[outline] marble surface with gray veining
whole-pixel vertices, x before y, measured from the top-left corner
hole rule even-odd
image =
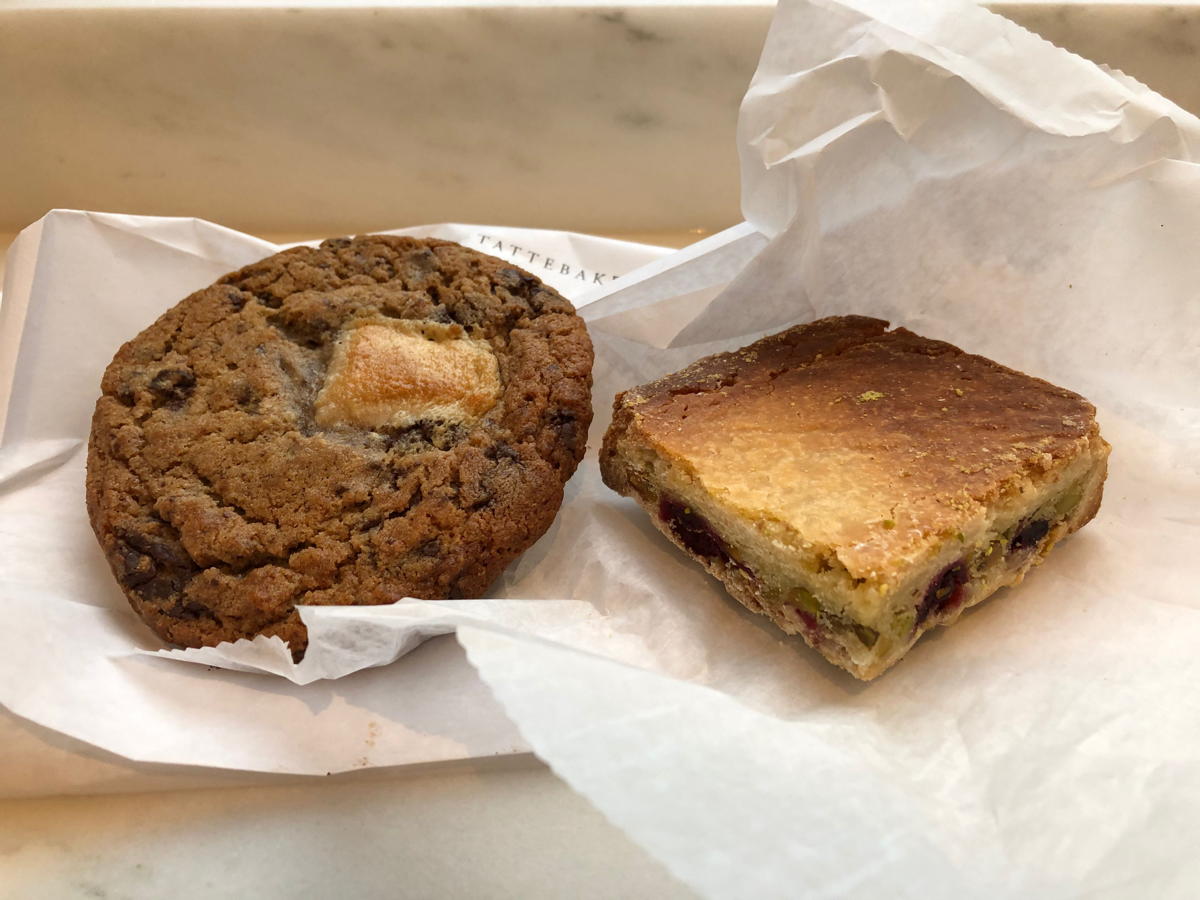
[[[89,9],[0,11],[0,81],[8,133],[1,188],[7,231],[57,206],[202,216],[252,230],[341,231],[449,220],[615,231],[724,225],[737,215],[737,165],[733,134],[738,102],[754,66],[770,13],[766,7],[659,8],[490,8],[440,7],[249,9]]]
[[[205,217],[249,230],[323,233],[452,220],[608,231],[716,229],[738,220],[738,177],[734,130],[738,102],[753,70],[772,10],[769,2],[629,6],[327,5],[210,8],[102,7],[68,8],[0,0],[0,107],[7,137],[0,163],[0,232],[16,230],[54,206]],[[1196,48],[1200,43],[1200,5],[997,3],[993,7],[1066,47],[1129,72],[1193,109],[1200,109]]]

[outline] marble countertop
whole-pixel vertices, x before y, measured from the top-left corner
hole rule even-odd
[[[765,2],[380,4],[0,2],[0,108],[9,134],[0,169],[0,242],[54,206],[202,217],[261,234],[318,235],[447,220],[529,225],[633,236],[677,246],[739,220],[734,135],[737,105],[754,67],[772,8]],[[0,815],[0,897],[95,897],[204,896],[683,897],[691,894],[531,756],[426,769],[368,772],[316,782],[132,764],[0,712]],[[1037,2],[990,5],[1058,44],[1133,75],[1199,113],[1200,4]]]
[[[0,896],[7,898],[122,898],[161,897],[248,898],[544,897],[681,899],[695,896],[531,756],[349,783],[212,789],[94,797],[63,797],[0,803]]]
[[[10,136],[0,170],[0,231],[16,231],[54,206],[203,217],[249,231],[345,232],[431,221],[475,221],[593,231],[720,229],[740,219],[734,129],[739,99],[754,69],[773,6],[770,2],[512,3],[176,3],[0,2],[0,105]],[[1200,112],[1200,78],[1195,77],[1196,48],[1200,45],[1200,5],[997,2],[991,7],[1072,50],[1125,71]]]

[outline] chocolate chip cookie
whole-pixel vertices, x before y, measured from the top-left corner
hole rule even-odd
[[[563,487],[583,454],[589,425],[592,348],[584,325],[569,302],[535,277],[501,260],[440,240],[368,236],[291,249],[239,270],[186,298],[120,350],[104,374],[88,446],[87,501],[91,522],[114,573],[136,612],[166,641],[190,647],[260,635],[279,635],[299,658],[307,643],[297,604],[379,605],[405,598],[480,597],[500,572],[548,528],[561,502]]]

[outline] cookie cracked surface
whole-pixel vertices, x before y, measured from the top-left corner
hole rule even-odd
[[[547,530],[561,502],[564,484],[583,455],[590,419],[592,345],[571,304],[533,276],[501,260],[440,240],[367,235],[288,250],[241,269],[183,300],[120,350],[105,373],[88,444],[87,503],[92,525],[116,577],[135,610],[165,641],[196,647],[260,634],[280,636],[299,656],[307,643],[295,606],[387,604],[408,596],[430,599],[481,596],[500,571]]]

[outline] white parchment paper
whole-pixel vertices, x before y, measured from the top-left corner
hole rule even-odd
[[[304,661],[296,666],[280,641],[261,639],[206,650],[168,651],[131,613],[90,533],[82,498],[87,433],[101,373],[117,348],[179,299],[233,269],[277,251],[276,245],[202,221],[56,210],[21,234],[10,253],[0,320],[0,416],[7,408],[0,462],[0,701],[17,714],[135,760],[300,774],[494,755],[528,749],[452,641],[433,641],[390,670],[377,669],[468,620],[584,646],[605,646],[629,660],[646,660],[639,637],[621,635],[590,603],[524,592],[523,583],[539,573],[540,547],[534,547],[489,600],[430,603],[414,600],[383,608],[311,609],[302,612],[314,640]],[[397,232],[441,236],[516,261],[579,301],[616,276],[668,252],[660,248],[560,232],[440,224]]]

